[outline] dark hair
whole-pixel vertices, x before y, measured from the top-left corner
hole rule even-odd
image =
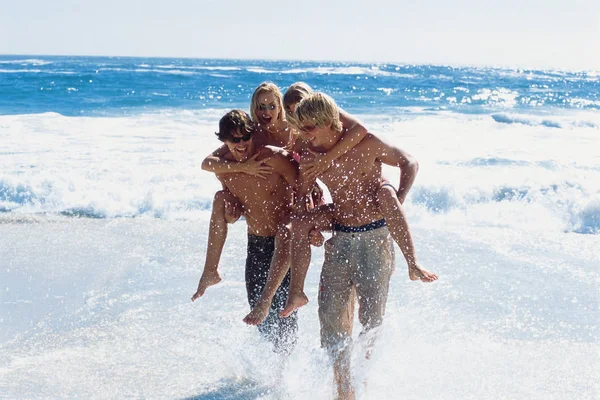
[[[219,121],[219,132],[215,133],[220,141],[224,141],[232,138],[235,133],[239,130],[239,132],[242,136],[254,131],[254,124],[248,114],[242,110],[234,109],[225,114]]]

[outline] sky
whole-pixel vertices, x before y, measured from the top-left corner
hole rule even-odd
[[[0,0],[0,54],[150,56],[173,57],[386,62],[590,70],[600,70],[600,1],[596,0],[346,0],[313,0],[269,2],[230,0]]]

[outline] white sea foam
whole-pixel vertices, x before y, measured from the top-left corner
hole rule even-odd
[[[201,159],[220,144],[214,135],[218,119],[225,110],[216,109],[200,111],[169,111],[132,117],[106,118],[64,117],[54,113],[0,117],[4,143],[0,168],[0,210],[21,214],[50,213],[98,218],[127,217],[194,218],[210,209],[212,194],[219,186],[215,178],[199,169]],[[600,123],[596,113],[583,113],[546,117],[501,114],[486,116],[462,116],[438,113],[388,121],[385,116],[363,116],[369,129],[415,154],[421,165],[420,173],[408,201],[434,219],[463,218],[473,223],[494,226],[499,223],[534,230],[544,226],[559,231],[594,233],[598,231],[598,209],[589,200],[600,193],[600,160],[596,150]]]
[[[200,73],[193,71],[179,68],[173,69],[157,69],[151,68],[153,69],[140,68],[134,69],[122,68],[105,67],[97,69],[100,71],[110,71],[121,72],[144,73],[170,74],[175,75],[197,75]]]
[[[13,69],[0,69],[0,73],[12,73],[16,74],[21,73],[39,73],[43,72],[42,70],[38,69],[17,69],[19,70]]]
[[[574,118],[569,116],[553,115],[522,115],[516,114],[498,113],[491,116],[496,122],[510,124],[520,124],[534,126],[544,126],[554,128],[560,128],[567,127],[572,128],[583,127],[598,128],[600,122],[600,118],[598,115],[590,114],[584,119],[577,117]]]
[[[50,61],[37,59],[21,59],[19,60],[0,60],[0,64],[10,64],[29,65],[33,65],[38,66],[51,64],[54,62]]]
[[[228,66],[188,66],[171,64],[163,65],[151,65],[143,64],[137,66],[147,68],[172,69],[178,69],[183,70],[187,69],[194,70],[223,71],[237,71],[242,69],[240,67]]]
[[[297,68],[278,70],[268,69],[260,67],[252,66],[245,69],[249,72],[267,74],[300,74],[305,73],[323,75],[353,75],[382,76],[390,76],[408,78],[414,78],[416,75],[381,70],[379,67],[375,66],[368,67],[356,66],[332,67],[324,67],[322,66],[310,68]]]
[[[193,304],[189,300],[200,277],[209,221],[168,221],[153,219],[102,220],[44,219],[27,223],[0,223],[0,247],[5,265],[0,269],[2,317],[0,335],[0,385],[6,398],[130,398],[327,399],[332,397],[333,379],[328,357],[320,348],[316,300],[323,249],[315,249],[305,288],[311,302],[300,311],[300,338],[295,350],[284,364],[270,350],[254,329],[240,322],[247,311],[243,265],[246,232],[244,222],[231,226],[221,262],[222,282]],[[593,258],[594,235],[579,238],[563,235],[514,235],[501,229],[489,230],[473,227],[465,231],[431,228],[423,229],[413,223],[413,235],[420,251],[420,261],[440,274],[441,280],[430,285],[409,281],[400,256],[391,283],[384,325],[370,361],[363,359],[365,338],[359,336],[358,320],[352,357],[359,398],[405,398],[528,399],[571,398],[594,400],[600,388],[596,375],[600,360],[596,351],[600,333],[595,315],[598,311],[598,260]],[[426,376],[429,384],[420,382]]]
[[[397,90],[393,88],[378,88],[376,89],[383,92],[388,96],[395,91]]]
[[[42,73],[46,73],[58,75],[75,75],[76,73],[71,71],[57,70],[51,70],[29,69],[0,69],[0,73],[13,74],[30,73],[35,74]]]
[[[196,75],[199,73],[197,72],[180,69],[136,69],[132,71],[135,72],[149,72],[163,74],[184,75]]]
[[[480,89],[476,95],[470,96],[472,100],[480,101],[497,106],[500,105],[511,108],[517,104],[516,98],[520,95],[518,92],[509,90],[504,88],[500,88],[492,90],[487,88],[485,89]]]
[[[592,100],[577,98],[571,98],[567,101],[573,106],[579,108],[589,106],[593,106],[600,107],[600,100],[592,101]]]

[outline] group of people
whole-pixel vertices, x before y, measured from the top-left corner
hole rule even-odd
[[[247,324],[257,325],[259,330],[274,346],[276,352],[291,353],[297,337],[297,309],[309,302],[303,287],[310,263],[311,247],[324,244],[323,231],[333,232],[331,238],[325,242],[325,256],[321,273],[318,304],[322,346],[332,355],[338,398],[351,400],[355,395],[350,364],[350,354],[355,302],[358,301],[358,315],[364,333],[373,332],[382,324],[390,280],[395,265],[392,239],[396,241],[407,261],[409,279],[432,282],[438,279],[437,275],[421,267],[418,263],[412,238],[402,205],[416,177],[419,165],[412,156],[397,147],[387,144],[371,133],[357,120],[340,109],[332,98],[301,82],[291,85],[283,96],[275,84],[266,82],[257,87],[252,97],[249,115],[241,110],[233,110],[222,116],[216,136],[224,144],[203,161],[202,168],[215,174],[224,187],[214,197],[204,270],[192,301],[202,296],[207,288],[221,281],[218,266],[229,225],[244,215],[248,228],[248,239],[245,275],[250,313],[243,319]],[[401,169],[397,188],[382,176],[382,163]],[[317,179],[329,189],[332,202],[326,205]]]

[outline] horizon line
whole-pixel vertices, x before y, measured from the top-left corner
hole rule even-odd
[[[167,56],[113,55],[91,54],[53,54],[31,53],[0,53],[0,57],[77,57],[108,58],[134,58],[149,59],[153,58],[160,59],[180,59],[203,60],[256,61],[289,62],[313,62],[359,64],[390,64],[420,66],[428,66],[458,68],[476,68],[493,69],[516,70],[544,71],[577,72],[600,72],[600,68],[597,69],[593,68],[537,67],[528,67],[506,64],[477,64],[469,63],[461,64],[457,63],[425,62],[391,61],[338,60],[298,59],[274,58],[262,58],[208,57],[186,56]]]

